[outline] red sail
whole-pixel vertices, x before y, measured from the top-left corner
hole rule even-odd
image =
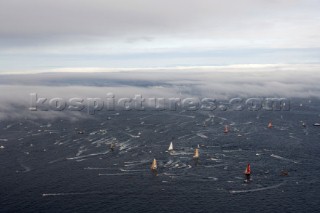
[[[245,174],[251,174],[251,171],[250,164],[248,164],[245,171]]]

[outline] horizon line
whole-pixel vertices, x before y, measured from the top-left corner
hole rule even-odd
[[[253,69],[274,68],[278,69],[273,71],[276,71],[280,69],[284,69],[288,70],[290,69],[295,71],[302,66],[306,66],[310,68],[316,68],[314,67],[320,68],[320,64],[316,63],[307,63],[303,64],[301,63],[297,64],[283,63],[279,63],[277,64],[240,64],[218,65],[180,66],[175,66],[143,67],[65,67],[48,69],[36,70],[7,71],[7,72],[0,71],[0,75],[10,75],[33,74],[37,74],[60,73],[111,73],[143,71],[148,71],[152,72],[156,71],[169,72],[176,70],[177,71],[194,71],[199,70],[209,72],[213,71],[236,72],[247,72],[251,70],[242,70],[245,69]],[[240,70],[233,70],[235,69],[242,69]],[[267,71],[272,71],[271,69]]]

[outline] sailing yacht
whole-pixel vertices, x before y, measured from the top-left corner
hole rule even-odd
[[[115,147],[115,143],[111,143],[113,144],[110,144],[110,147],[111,151],[114,151]]]
[[[155,158],[152,163],[151,168],[152,171],[156,171],[157,169],[157,162]]]
[[[229,132],[228,125],[225,125],[224,132],[224,133],[228,133]]]
[[[199,157],[199,150],[197,147],[194,152],[194,156],[193,157],[194,159],[198,159]]]
[[[251,169],[250,164],[248,163],[246,168],[244,172],[244,173],[246,177],[246,181],[245,179],[246,182],[250,181]]]
[[[173,143],[171,142],[169,146],[168,151],[173,151]]]
[[[268,128],[272,128],[273,126],[271,120],[268,125]]]

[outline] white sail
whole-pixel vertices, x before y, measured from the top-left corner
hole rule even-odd
[[[173,143],[171,142],[169,147],[168,150],[168,151],[172,151],[173,149]]]

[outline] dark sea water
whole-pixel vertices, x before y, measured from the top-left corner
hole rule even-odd
[[[194,112],[178,111],[130,111],[100,112],[91,118],[72,121],[68,118],[46,120],[8,119],[0,121],[0,145],[5,147],[0,150],[0,169],[1,179],[0,190],[0,212],[180,212],[320,212],[320,128],[311,124],[320,121],[320,104],[315,101],[307,107],[293,109],[289,111],[216,111],[210,112],[198,111]],[[244,183],[243,173],[247,163],[251,163],[252,177],[251,183]],[[158,162],[158,176],[150,173],[150,164],[155,157]],[[200,144],[200,160],[196,163],[192,158],[194,149]],[[172,140],[175,151],[171,153],[165,152]],[[229,125],[231,131],[227,134],[223,133],[224,125]],[[116,149],[112,152],[109,148],[111,143],[116,143]],[[274,128],[268,129],[267,125],[271,119]],[[287,171],[289,176],[282,176],[281,171]],[[307,123],[306,127],[302,127],[302,122]],[[85,134],[77,134],[81,131]]]

